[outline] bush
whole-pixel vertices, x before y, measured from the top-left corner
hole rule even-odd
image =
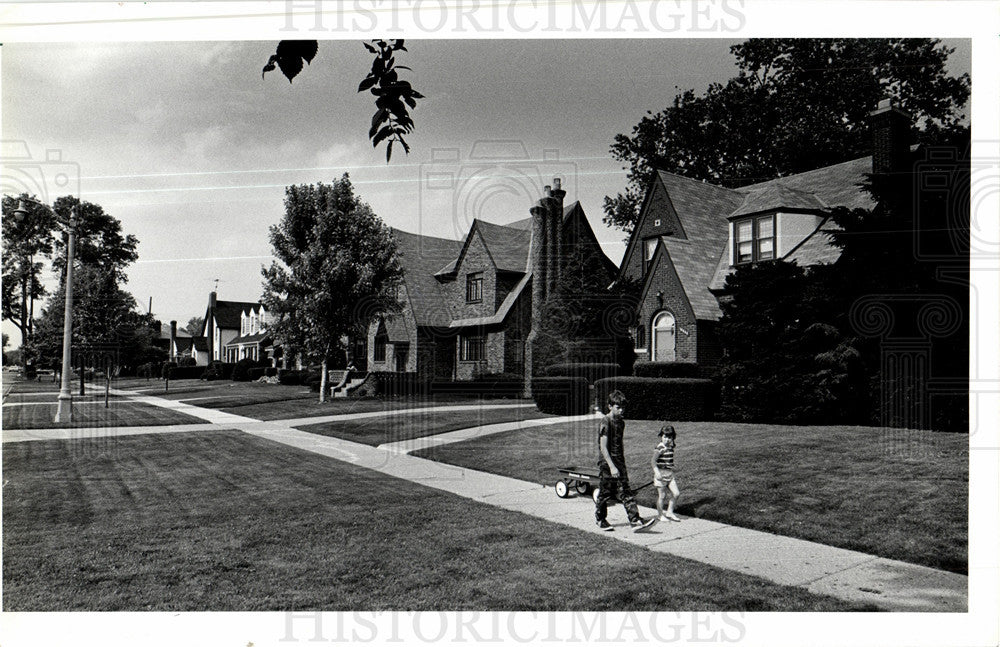
[[[148,379],[158,375],[159,371],[159,363],[155,362],[148,362],[137,367],[136,372],[137,377],[146,378]]]
[[[168,361],[161,364],[160,373],[160,377],[164,379],[168,379],[170,375],[172,370],[177,368],[178,364],[175,362]]]
[[[226,380],[231,378],[235,364],[213,361],[208,366],[203,376],[203,379],[211,381],[212,380]]]
[[[427,395],[430,391],[430,382],[420,380],[416,372],[401,373],[397,372],[369,372],[365,382],[350,392],[355,395],[377,397],[390,397],[420,395]]]
[[[176,364],[180,367],[189,367],[197,365],[196,359],[190,356],[186,356],[178,359]]]
[[[599,379],[615,377],[619,374],[619,366],[614,363],[567,363],[555,364],[543,368],[540,374],[544,377],[582,377],[587,380],[588,384],[592,384]]]
[[[664,362],[638,361],[634,363],[633,370],[634,376],[639,377],[662,378],[693,378],[704,377],[698,364],[685,362]]]
[[[532,380],[532,396],[540,412],[564,415],[582,415],[588,413],[591,409],[590,385],[584,377],[539,377]]]
[[[253,379],[250,374],[250,371],[255,368],[263,368],[267,364],[250,358],[244,358],[235,363],[233,368],[231,378],[234,381],[249,381]]]
[[[464,395],[481,396],[488,395],[496,397],[518,397],[523,393],[524,387],[523,375],[510,373],[494,373],[475,376],[472,381],[434,381],[429,384],[430,393],[445,393],[455,395]]]
[[[626,408],[626,417],[633,419],[656,420],[713,420],[718,407],[719,391],[717,384],[711,380],[692,378],[667,378],[620,377],[600,380],[594,386],[596,399],[603,411],[606,407],[608,394],[615,389],[622,391],[628,400]]]
[[[293,370],[290,369],[278,371],[279,383],[286,385],[301,385],[305,384],[305,379],[309,374],[309,370]]]

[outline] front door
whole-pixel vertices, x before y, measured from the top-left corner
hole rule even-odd
[[[405,372],[406,369],[409,351],[409,343],[398,343],[394,345],[395,369],[398,372]]]

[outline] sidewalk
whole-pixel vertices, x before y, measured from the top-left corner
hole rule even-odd
[[[210,422],[206,425],[185,425],[191,431],[221,427],[233,429],[474,500],[615,539],[661,553],[677,556],[851,601],[874,604],[889,611],[965,612],[968,608],[968,580],[966,576],[825,545],[689,517],[681,523],[660,522],[647,532],[635,534],[629,530],[622,506],[609,508],[609,520],[617,527],[611,534],[596,529],[593,501],[588,497],[558,498],[551,487],[414,457],[405,452],[415,449],[515,428],[563,422],[568,418],[539,419],[479,427],[429,438],[390,444],[378,448],[301,431],[293,426],[338,419],[353,419],[374,415],[397,415],[418,410],[403,410],[265,422],[150,396],[119,392],[140,402],[182,411]],[[88,430],[74,429],[65,431],[75,439]],[[655,514],[653,509],[639,508],[643,517]],[[149,431],[158,434],[171,429],[160,427]],[[104,428],[92,431],[107,435],[111,430]],[[436,410],[458,410],[455,406]],[[4,433],[4,441],[15,440]]]

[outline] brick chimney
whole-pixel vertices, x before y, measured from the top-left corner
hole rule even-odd
[[[208,360],[210,364],[215,358],[214,354],[215,346],[214,330],[216,317],[215,318],[217,299],[217,292],[211,291],[209,299],[209,305],[206,322],[208,351]]]
[[[524,397],[531,397],[531,390],[533,367],[533,351],[538,332],[542,306],[546,296],[545,255],[548,213],[540,199],[530,210],[532,221],[532,232],[529,251],[529,269],[532,274],[532,295],[530,321],[531,326],[524,345]]]
[[[550,252],[554,258],[553,266],[554,274],[550,283],[554,290],[561,282],[563,278],[563,263],[565,254],[563,236],[563,220],[564,200],[566,193],[561,187],[561,178],[553,178],[552,200],[550,205],[551,211],[551,225],[555,233],[551,238]]]
[[[873,136],[872,161],[872,173],[879,174],[909,172],[913,169],[909,152],[912,118],[909,114],[894,106],[891,99],[887,98],[880,101],[876,110],[870,113],[869,121]]]
[[[170,344],[168,354],[170,359],[172,360],[176,358],[176,354],[175,351],[176,347],[177,331],[177,321],[173,319],[170,323]]]

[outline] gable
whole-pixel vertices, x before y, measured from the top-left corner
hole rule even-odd
[[[686,292],[683,288],[683,281],[667,250],[665,245],[661,243],[657,247],[650,264],[650,271],[647,275],[641,290],[639,311],[654,312],[665,308],[676,314],[694,315],[694,310]],[[657,292],[665,292],[662,304],[656,296]],[[668,286],[680,286],[681,290],[673,290]]]

